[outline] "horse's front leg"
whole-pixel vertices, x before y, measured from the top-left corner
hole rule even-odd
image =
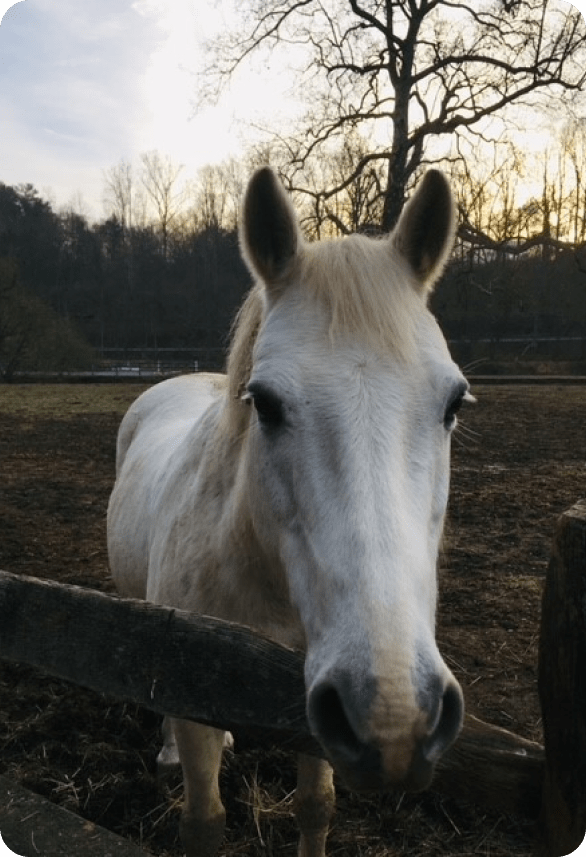
[[[222,841],[225,827],[225,810],[220,797],[218,780],[224,742],[224,731],[187,721],[173,719],[172,724],[183,772],[184,802],[180,824],[181,838],[187,857],[215,857]]]
[[[300,831],[299,857],[325,857],[325,846],[330,820],[335,810],[335,793],[333,783],[333,770],[325,760],[299,754],[298,759],[297,787],[294,799],[294,811]]]
[[[161,785],[177,777],[181,774],[181,765],[179,757],[179,753],[173,729],[173,719],[169,717],[164,717],[162,725],[163,746],[160,751],[157,757],[157,777],[158,781]],[[224,749],[232,750],[234,745],[234,740],[231,732],[224,732]]]

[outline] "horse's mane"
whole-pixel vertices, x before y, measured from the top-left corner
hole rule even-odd
[[[227,361],[228,391],[231,400],[239,399],[243,394],[251,374],[253,361],[253,351],[264,312],[261,284],[256,283],[249,292],[234,321],[232,328],[232,339]]]
[[[414,342],[414,320],[425,304],[412,284],[408,268],[388,239],[375,239],[360,235],[352,235],[339,239],[303,244],[298,255],[296,277],[310,295],[327,308],[330,318],[329,337],[333,344],[342,335],[350,335],[366,343],[379,353],[388,353],[402,360],[407,356]],[[249,293],[234,322],[227,368],[230,396],[235,399],[242,395],[251,373],[253,349],[264,314],[263,286],[257,282]]]

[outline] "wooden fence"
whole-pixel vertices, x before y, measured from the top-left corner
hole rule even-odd
[[[94,591],[0,572],[0,658],[35,666],[52,675],[123,700],[139,703],[154,711],[225,728],[246,740],[321,755],[321,748],[311,735],[305,716],[303,655],[230,623],[133,600],[116,598]],[[537,820],[537,853],[553,857],[569,854],[581,844],[586,830],[586,501],[582,501],[559,518],[544,592],[539,653],[539,693],[543,714],[545,747],[467,715],[461,736],[440,762],[432,788],[462,800],[489,805]]]

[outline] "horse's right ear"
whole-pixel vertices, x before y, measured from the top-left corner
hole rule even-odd
[[[295,211],[281,183],[271,168],[265,167],[258,170],[252,177],[245,193],[240,228],[240,240],[242,255],[251,272],[261,278],[269,289],[283,285],[285,280],[292,270],[298,247],[302,240]]]

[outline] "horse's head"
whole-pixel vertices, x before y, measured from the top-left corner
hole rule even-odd
[[[253,176],[245,197],[241,234],[243,254],[256,279],[262,308],[243,405],[251,408],[247,434],[248,487],[255,530],[266,553],[286,576],[290,596],[302,619],[307,648],[305,669],[308,723],[336,769],[356,788],[391,784],[418,789],[429,784],[436,760],[458,735],[463,715],[462,691],[439,653],[435,640],[436,566],[448,496],[450,440],[459,406],[469,396],[467,383],[451,359],[444,338],[426,306],[427,296],[451,249],[454,235],[454,208],[448,185],[440,172],[428,173],[391,234],[379,240],[356,236],[308,245],[303,239],[291,203],[273,172],[264,168]]]

